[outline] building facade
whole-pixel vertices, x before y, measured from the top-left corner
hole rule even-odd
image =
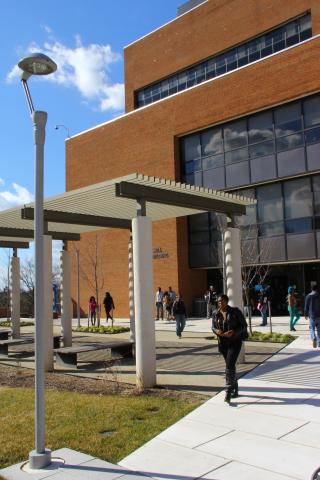
[[[126,112],[123,116],[75,136],[67,142],[67,190],[134,172],[171,179],[206,187],[240,193],[257,199],[257,206],[249,208],[246,217],[236,220],[242,227],[243,263],[268,266],[268,279],[276,293],[275,304],[278,311],[283,310],[287,284],[296,284],[301,292],[308,291],[312,282],[320,282],[320,6],[319,0],[292,0],[280,3],[273,0],[208,0],[182,14],[167,24],[125,48],[125,78]],[[201,214],[193,217],[154,223],[153,229],[154,261],[154,289],[160,285],[164,290],[170,285],[183,294],[191,311],[194,298],[201,297],[211,281],[221,285],[221,233],[225,219],[213,214]],[[104,277],[100,287],[112,292],[118,306],[117,316],[128,316],[127,261],[128,233],[114,230],[99,235],[99,256]],[[79,244],[82,258],[86,259],[92,242],[97,242],[97,236],[84,237]],[[82,282],[82,299],[92,294],[88,282]]]

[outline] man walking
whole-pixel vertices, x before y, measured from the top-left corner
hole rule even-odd
[[[212,330],[218,338],[218,344],[219,352],[223,355],[226,366],[226,387],[225,402],[230,403],[231,397],[234,398],[238,397],[238,386],[236,370],[236,362],[240,352],[242,344],[242,341],[248,338],[247,325],[246,321],[240,309],[228,305],[229,299],[227,295],[220,295],[217,302],[218,304],[218,310],[214,312],[212,320]]]
[[[312,285],[312,291],[306,297],[305,302],[305,306],[304,310],[305,318],[309,320],[310,338],[311,336],[312,344],[313,348],[320,347],[320,295],[319,290],[317,285]]]
[[[217,306],[217,293],[215,287],[211,285],[206,293],[204,297],[206,301],[207,305],[207,319],[211,318],[215,310],[216,312]]]

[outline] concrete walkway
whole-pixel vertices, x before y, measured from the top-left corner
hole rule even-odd
[[[122,469],[97,459],[66,449],[55,452],[55,456],[64,458],[66,464],[34,473],[21,472],[19,465],[0,471],[9,480],[52,478],[56,480],[85,479],[103,479],[112,480],[118,477],[135,479],[142,475],[164,480],[190,480],[200,478],[211,480],[282,480],[297,479],[310,480],[312,474],[320,465],[320,349],[312,349],[306,321],[301,319],[297,327],[299,338],[239,380],[240,396],[229,406],[223,402],[224,394],[220,393],[124,459],[119,464]],[[274,331],[288,331],[288,319],[274,319]],[[194,321],[198,329],[207,328],[206,321]],[[161,322],[157,322],[157,330],[164,327],[174,328]],[[261,320],[254,319],[254,324]]]

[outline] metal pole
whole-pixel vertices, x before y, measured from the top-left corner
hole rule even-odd
[[[76,250],[77,262],[77,325],[79,328],[81,324],[80,317],[80,253],[79,249]]]
[[[35,157],[35,205],[34,228],[35,252],[35,450],[29,453],[29,463],[31,468],[36,469],[47,467],[51,462],[51,451],[45,449],[45,404],[44,400],[45,384],[45,372],[44,368],[45,362],[45,335],[44,323],[46,320],[44,316],[44,296],[42,291],[44,282],[44,253],[43,230],[43,203],[44,155],[45,129],[47,118],[47,112],[33,111],[32,116],[34,127]]]

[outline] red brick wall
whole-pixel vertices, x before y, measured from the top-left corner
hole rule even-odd
[[[179,159],[178,136],[288,101],[320,90],[320,39],[316,39],[222,77],[206,83],[129,114],[76,137],[68,141],[66,151],[67,190],[73,189],[135,172],[179,180]],[[206,270],[190,270],[188,266],[187,231],[185,219],[155,222],[153,229],[153,245],[169,253],[169,259],[154,260],[154,291],[159,285],[164,289],[170,285],[176,290],[181,290],[186,299],[189,308],[194,297],[201,295],[206,286]],[[116,304],[116,316],[128,315],[128,282],[127,249],[128,233],[118,230],[103,234],[101,257],[105,274],[105,289],[112,291]],[[281,3],[281,9],[272,1],[235,0],[221,8],[227,8],[232,19],[244,17],[244,12],[236,7],[245,3],[252,7],[256,15],[250,14],[251,22],[255,17],[255,26],[251,26],[251,32],[263,30],[267,21],[264,17],[267,10],[271,12],[275,23],[285,20],[286,14],[290,18],[312,6],[313,32],[319,34],[320,2],[296,0]],[[207,31],[217,24],[216,10],[218,3],[212,0],[209,7],[204,5],[189,14],[193,18],[206,8]],[[86,310],[87,299],[93,293],[82,280],[82,308]],[[85,237],[80,243],[82,252],[87,247]],[[173,43],[177,41],[173,29],[170,34]],[[73,281],[73,297],[76,298],[76,282]],[[222,23],[219,32],[223,33],[226,24]],[[171,56],[165,67],[169,71]],[[244,19],[233,24],[242,26]],[[183,52],[188,50],[185,46],[179,45]],[[230,35],[236,35],[234,26]],[[166,42],[169,34],[166,29]],[[187,47],[192,51],[192,44]],[[231,3],[234,8],[230,10]]]

